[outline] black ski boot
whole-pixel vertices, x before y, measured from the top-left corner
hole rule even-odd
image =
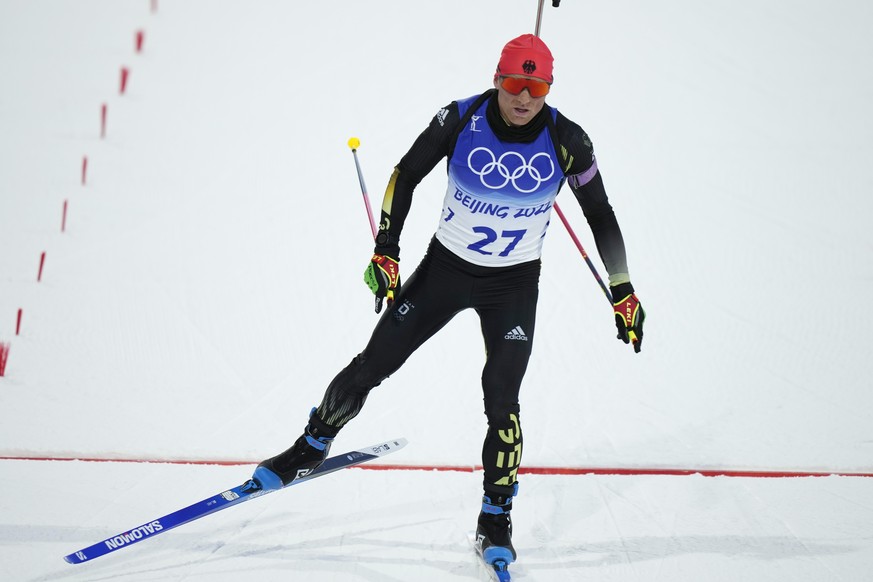
[[[483,497],[482,508],[478,520],[476,535],[476,540],[481,549],[482,555],[486,563],[497,566],[502,562],[504,568],[514,561],[517,555],[511,541],[512,529],[510,514],[513,496],[490,493],[486,491]],[[516,485],[513,495],[518,490]]]
[[[256,469],[252,478],[262,489],[267,490],[279,489],[298,479],[305,477],[320,466],[327,457],[331,444],[338,431],[320,421],[313,410],[308,424],[303,435],[296,440],[292,447],[280,454],[261,462]]]

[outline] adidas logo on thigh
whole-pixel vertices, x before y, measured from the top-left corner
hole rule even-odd
[[[505,334],[504,338],[508,340],[528,341],[528,337],[520,326],[517,326]]]

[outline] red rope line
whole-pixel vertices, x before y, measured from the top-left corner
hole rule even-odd
[[[849,477],[873,477],[873,472],[851,472],[835,470],[825,470],[821,471],[770,469],[764,470],[727,469],[711,468],[704,469],[684,468],[633,467],[520,467],[518,474],[555,475],[608,475],[631,476],[686,476],[698,474],[705,477],[779,478],[840,476]],[[72,461],[118,463],[140,463],[186,465],[231,466],[256,465],[256,462],[244,460],[216,460],[150,459],[116,458],[94,457],[0,456],[0,460],[31,461]],[[352,468],[356,469],[382,471],[403,471],[476,472],[483,470],[481,466],[465,465],[411,465],[389,464],[364,464]]]

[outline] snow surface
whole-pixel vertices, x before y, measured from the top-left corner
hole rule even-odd
[[[354,135],[375,209],[391,169],[439,107],[487,88],[503,42],[534,27],[534,0],[363,3],[200,0],[148,2],[0,0],[0,341],[12,344],[5,377],[0,378],[0,456],[258,461],[289,446],[331,378],[365,343],[376,319],[361,274],[370,250],[370,233],[347,140]],[[611,312],[568,236],[556,223],[546,241],[536,347],[522,393],[526,466],[724,469],[873,472],[872,367],[866,336],[873,319],[864,299],[873,294],[871,138],[873,134],[873,5],[865,2],[636,1],[568,2],[544,12],[543,35],[557,57],[551,103],[588,130],[628,247],[631,276],[649,316],[641,355],[615,340]],[[464,538],[475,522],[481,476],[475,473],[351,470],[220,513],[88,564],[67,566],[61,556],[240,483],[251,467],[0,460],[0,576],[4,580],[485,580]],[[782,479],[524,475],[515,511],[518,580],[866,580],[873,569],[873,479],[842,477]],[[338,451],[402,435],[411,443],[390,462],[411,465],[477,465],[484,430],[479,379],[483,356],[476,317],[463,313],[372,394],[364,411],[338,438]],[[441,165],[420,185],[404,234],[402,272],[411,273],[435,228],[445,186]],[[581,211],[566,194],[558,199],[589,252],[597,256]],[[125,96],[117,91],[121,66],[132,70]],[[100,104],[108,106],[107,136],[99,139]],[[145,33],[144,53],[133,52],[135,30]],[[64,199],[69,205],[66,233],[59,232]],[[41,252],[47,255],[41,283],[35,281]],[[80,184],[82,157],[88,157],[87,185]]]

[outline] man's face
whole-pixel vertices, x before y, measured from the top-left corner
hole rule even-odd
[[[515,95],[503,87],[502,81],[508,77],[497,77],[494,81],[494,85],[498,92],[498,104],[501,115],[506,122],[514,126],[523,126],[532,120],[541,110],[545,102],[546,94],[539,97],[532,97],[529,89],[525,88]],[[537,79],[519,75],[511,75],[509,79],[529,80],[542,83]]]

